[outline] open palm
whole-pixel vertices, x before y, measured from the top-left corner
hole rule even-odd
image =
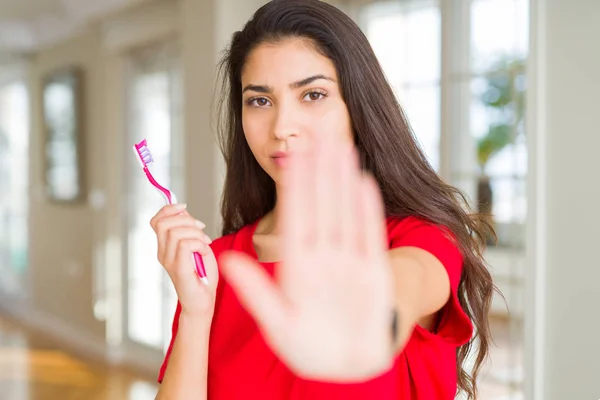
[[[276,279],[271,279],[255,260],[242,253],[229,253],[222,258],[222,272],[248,311],[252,314],[265,338],[275,353],[297,374],[307,378],[338,381],[349,381],[365,379],[386,371],[392,360],[390,327],[393,303],[391,273],[388,262],[383,209],[378,187],[373,179],[362,174],[359,168],[355,151],[341,151],[330,143],[323,142],[318,144],[312,153],[292,156],[286,172],[285,187],[280,191],[283,257],[276,270]]]

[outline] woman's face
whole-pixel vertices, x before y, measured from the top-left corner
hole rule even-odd
[[[251,52],[242,70],[241,80],[243,93],[242,123],[245,136],[250,148],[259,164],[277,184],[281,184],[281,173],[286,165],[286,156],[295,152],[302,152],[310,149],[318,139],[328,135],[327,139],[333,140],[340,147],[353,146],[353,136],[350,117],[345,103],[342,98],[336,70],[331,60],[317,52],[308,40],[299,38],[292,38],[274,43],[261,44]]]

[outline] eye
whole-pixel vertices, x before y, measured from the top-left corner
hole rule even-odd
[[[251,98],[246,101],[247,105],[260,108],[269,106],[270,104],[269,100],[263,97],[254,97],[252,98]]]
[[[303,98],[303,101],[313,102],[314,101],[321,100],[321,99],[326,97],[328,93],[321,91],[317,90],[313,90],[306,93]]]

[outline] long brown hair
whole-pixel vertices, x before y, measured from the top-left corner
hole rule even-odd
[[[317,0],[274,0],[261,7],[241,31],[236,32],[220,64],[223,95],[219,104],[219,139],[226,163],[226,176],[221,207],[223,221],[222,234],[229,234],[257,220],[273,209],[275,202],[275,185],[255,159],[245,139],[242,126],[242,102],[241,71],[250,52],[260,44],[295,37],[307,38],[319,52],[330,59],[336,67],[342,94],[350,114],[357,148],[361,158],[362,167],[371,173],[378,182],[384,199],[386,215],[397,217],[416,216],[449,229],[453,234],[464,258],[464,265],[458,293],[461,305],[475,325],[476,335],[469,343],[457,349],[458,386],[472,398],[477,398],[476,377],[487,356],[491,339],[488,317],[494,286],[482,255],[484,241],[491,230],[485,219],[471,212],[463,195],[455,188],[443,182],[430,165],[420,148],[368,41],[358,26],[347,16],[335,7]],[[476,338],[479,344],[472,376],[463,366]]]

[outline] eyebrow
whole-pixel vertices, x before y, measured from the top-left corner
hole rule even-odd
[[[318,74],[303,79],[290,84],[290,88],[296,89],[310,84],[317,80],[327,80],[335,83],[335,79],[329,77],[322,74]],[[245,86],[242,92],[243,94],[247,91],[253,91],[261,93],[272,93],[273,91],[272,87],[265,85],[256,85],[250,84]]]

